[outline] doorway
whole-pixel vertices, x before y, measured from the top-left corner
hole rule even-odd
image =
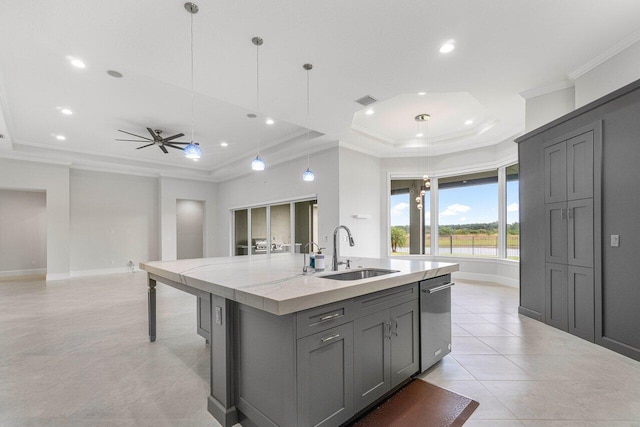
[[[176,225],[177,259],[191,259],[204,257],[204,231],[205,207],[203,201],[178,199],[176,202]]]
[[[47,258],[46,244],[47,240],[46,231],[47,224],[46,195],[45,191],[30,191],[4,190],[0,189],[0,277],[10,277],[42,275],[46,274]]]

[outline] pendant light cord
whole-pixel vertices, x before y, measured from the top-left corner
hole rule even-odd
[[[259,51],[260,45],[256,43],[256,114],[257,124],[258,146],[258,152],[257,154],[259,158],[261,146],[261,141],[260,106],[259,102],[260,96],[260,90],[259,67]]]
[[[307,103],[306,107],[307,119],[307,168],[308,170],[310,166],[310,152],[311,148],[310,131],[310,79],[309,74],[310,70],[305,70],[307,71],[306,75],[307,79]]]
[[[195,142],[194,141],[194,129],[195,125],[194,106],[194,46],[193,23],[193,13],[190,14],[191,21],[190,32],[191,41],[190,43],[191,65],[191,143]]]

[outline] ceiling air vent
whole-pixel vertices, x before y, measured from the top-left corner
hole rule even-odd
[[[356,102],[363,106],[367,106],[376,102],[378,101],[370,95],[365,95],[365,96],[355,101]]]

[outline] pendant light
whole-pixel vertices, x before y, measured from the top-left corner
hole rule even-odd
[[[265,169],[266,165],[264,161],[260,156],[261,140],[261,130],[259,101],[260,93],[259,87],[260,82],[259,75],[259,48],[263,43],[263,39],[259,37],[253,37],[252,42],[256,47],[256,118],[259,120],[256,120],[257,127],[258,147],[257,155],[256,156],[251,163],[251,169],[257,171],[261,171]]]
[[[418,134],[423,140],[422,146],[424,149],[424,169],[423,182],[420,188],[419,196],[416,196],[417,209],[422,210],[423,208],[424,197],[431,186],[430,179],[427,173],[427,150],[426,131],[422,127],[422,123],[426,124],[430,118],[430,114],[420,114],[414,117],[417,124],[418,130]]]
[[[194,125],[195,121],[194,108],[194,59],[193,38],[194,40],[193,31],[193,17],[199,10],[198,6],[194,3],[188,2],[184,4],[185,9],[190,13],[190,45],[191,67],[191,138],[190,142],[183,150],[186,158],[196,161],[201,158],[201,150],[198,143],[194,143]]]
[[[315,180],[315,176],[314,172],[310,168],[310,152],[311,148],[310,129],[310,94],[309,71],[314,67],[309,63],[303,65],[303,69],[306,70],[307,84],[307,103],[306,107],[307,119],[307,168],[302,175],[303,181],[307,182],[311,182]]]

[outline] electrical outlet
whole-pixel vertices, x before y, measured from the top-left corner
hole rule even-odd
[[[619,247],[619,235],[611,235],[610,238],[610,246],[613,247]]]

